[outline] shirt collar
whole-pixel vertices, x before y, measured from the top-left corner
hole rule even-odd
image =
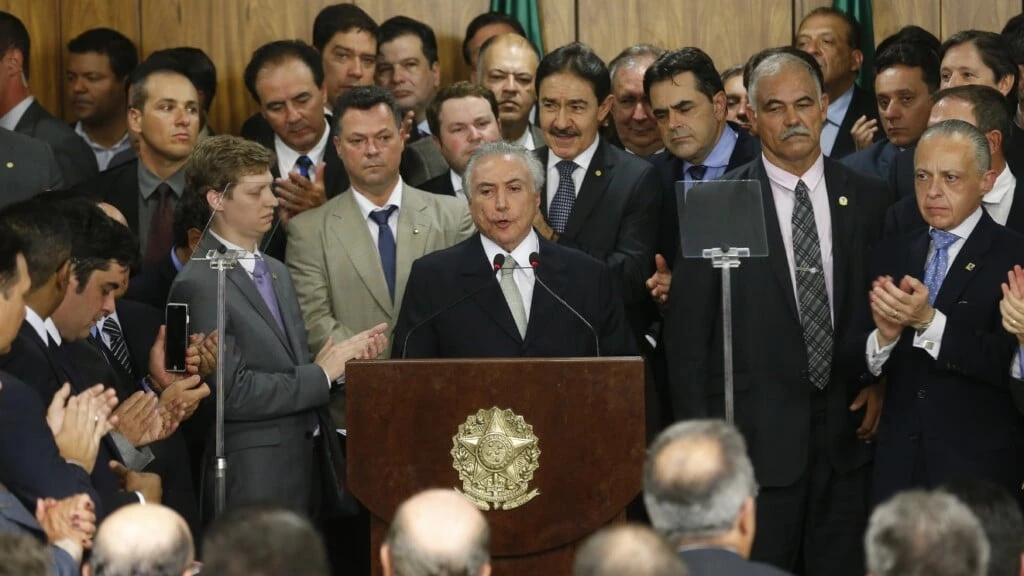
[[[802,180],[809,190],[814,190],[824,175],[824,157],[820,153],[810,168],[802,175],[795,175],[771,163],[762,152],[762,160],[764,164],[767,175],[770,181],[783,188],[790,191],[795,191],[798,181]]]
[[[303,155],[307,156],[314,163],[311,169],[315,174],[316,166],[323,160],[325,151],[331,136],[330,131],[330,127],[325,118],[325,129],[320,139],[314,147],[304,154],[291,148],[275,133],[274,140],[275,151],[279,160],[278,166],[287,168],[287,172],[293,171],[297,161]]]
[[[529,150],[535,149],[535,142],[533,138],[532,131],[531,127],[528,125],[521,136],[516,140],[512,143],[523,146]]]
[[[35,100],[33,96],[30,95],[16,105],[0,118],[0,127],[14,131],[24,114]]]
[[[704,161],[703,165],[710,168],[723,168],[727,167],[738,139],[738,135],[734,129],[726,123],[720,137],[712,150]],[[693,165],[688,162],[684,161],[684,171]]]
[[[84,129],[81,121],[77,121],[74,127],[74,131],[94,150],[102,152],[120,150],[130,146],[129,135],[127,131],[125,133],[116,143],[109,147],[104,147],[93,140]]]
[[[30,306],[26,305],[25,310],[26,312],[25,319],[35,331],[41,340],[45,343],[48,341],[48,330],[45,322]]]
[[[116,311],[115,311],[109,315],[105,316],[95,323],[95,327],[96,333],[102,333],[103,328],[104,324],[108,318],[113,318],[118,326],[120,327],[121,325],[118,315]]]
[[[1007,163],[1003,170],[996,179],[991,190],[983,196],[983,203],[990,204],[999,204],[1002,200],[1006,193],[1014,188],[1016,184],[1016,180]]]
[[[827,111],[827,121],[837,126],[841,125],[845,117],[852,100],[855,85],[849,89],[833,102],[830,102]]]
[[[245,248],[227,240],[218,234],[212,229],[208,231],[216,240],[225,246],[228,250],[239,250],[244,252],[243,258],[249,259],[259,257],[261,256],[258,246],[258,244],[251,249]]]
[[[141,158],[140,159],[137,166],[140,190],[142,197],[148,200],[153,194],[158,186],[163,183],[167,183],[171,188],[175,195],[180,199],[183,192],[185,183],[184,166],[181,167],[166,180],[162,180],[147,168]]]
[[[429,125],[428,120],[424,120],[417,124],[418,130],[423,134],[428,135],[432,135]]]
[[[463,186],[462,179],[452,168],[449,171],[452,185],[454,190],[457,192],[462,191]]]
[[[571,160],[580,167],[582,168],[584,173],[589,169],[589,166],[595,154],[601,139],[598,135],[590,145],[574,158],[569,159],[558,157],[549,147],[548,170],[554,169],[558,162],[564,160]]]
[[[539,240],[535,230],[531,229],[527,236],[510,253],[506,251],[489,238],[482,234],[480,236],[481,242],[489,263],[493,263],[497,254],[508,254],[516,261],[517,266],[530,268],[530,255],[534,253],[539,253]]]
[[[396,185],[393,189],[387,201],[383,206],[379,206],[374,203],[367,197],[353,186],[354,197],[364,220],[368,219],[371,212],[393,205],[397,207],[399,212],[401,209],[403,187],[403,181],[400,177]]]
[[[953,229],[946,231],[955,235],[961,240],[968,238],[980,221],[984,212],[980,205],[974,212]],[[929,232],[935,228],[929,226]]]

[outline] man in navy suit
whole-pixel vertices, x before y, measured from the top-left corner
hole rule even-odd
[[[879,502],[906,488],[932,486],[971,477],[986,479],[1010,489],[1021,502],[1020,482],[1024,475],[1024,420],[1014,408],[1008,385],[1011,376],[1021,377],[1014,338],[1002,328],[998,308],[1007,271],[1024,261],[1024,236],[996,224],[980,204],[995,180],[986,135],[965,121],[949,119],[927,128],[915,152],[917,206],[929,227],[890,238],[878,247],[871,266],[872,287],[861,317],[861,326],[847,348],[860,371],[887,378],[885,405],[879,425],[873,484],[873,500]]]
[[[393,338],[392,357],[451,358],[490,357],[629,356],[637,351],[625,321],[617,284],[606,265],[585,254],[542,239],[533,228],[541,200],[544,169],[531,152],[518,145],[496,142],[481,146],[466,167],[470,209],[479,233],[452,247],[422,257],[413,264]]]

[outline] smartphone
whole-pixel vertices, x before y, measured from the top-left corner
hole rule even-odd
[[[165,345],[165,370],[169,372],[186,372],[186,350],[188,346],[189,332],[189,304],[173,303],[167,303],[165,313],[166,336]]]

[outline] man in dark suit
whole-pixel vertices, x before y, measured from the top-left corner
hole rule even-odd
[[[470,210],[479,233],[452,247],[422,257],[413,264],[393,337],[392,358],[471,357],[633,356],[637,350],[624,319],[617,283],[606,265],[586,255],[540,238],[532,227],[541,201],[542,166],[525,148],[500,141],[481,145],[467,167]]]
[[[757,489],[753,466],[747,454],[746,444],[738,429],[720,420],[691,420],[675,424],[662,432],[650,447],[644,473],[644,501],[653,526],[682,556],[692,576],[701,576],[714,574],[780,576],[788,573],[768,565],[749,561],[751,550],[755,537],[755,501]]]
[[[63,181],[60,169],[56,162],[53,151],[46,142],[5,129],[0,127],[0,164],[6,165],[7,169],[0,172],[0,208],[30,197],[42,191],[63,188]]]
[[[225,449],[230,471],[227,477],[228,507],[257,501],[278,503],[311,514],[315,502],[325,502],[313,493],[315,489],[333,490],[339,486],[320,486],[314,479],[314,431],[332,429],[325,410],[333,383],[344,373],[345,361],[360,355],[376,356],[383,347],[382,326],[340,343],[323,347],[314,360],[307,346],[305,329],[288,270],[282,263],[258,252],[258,243],[271,226],[278,201],[272,191],[271,152],[255,143],[231,136],[212,136],[196,146],[187,166],[188,194],[203,197],[215,213],[209,232],[198,245],[201,255],[222,246],[244,254],[227,274],[226,320],[231,332],[224,334],[225,412]],[[168,301],[189,304],[193,332],[209,333],[215,330],[217,274],[206,261],[191,260],[174,281]],[[213,453],[206,455],[204,501],[213,504]],[[318,441],[334,441],[334,434],[320,434]],[[328,471],[338,462],[323,462]]]
[[[1012,373],[1019,377],[1014,338],[1003,330],[999,316],[1000,286],[1009,270],[1024,260],[1024,236],[996,224],[981,206],[981,196],[991,188],[995,179],[985,135],[965,121],[947,120],[928,127],[915,152],[917,204],[929,227],[887,239],[876,251],[870,274],[875,279],[868,302],[862,301],[861,320],[847,351],[860,372],[886,377],[885,406],[879,425],[872,498],[879,503],[899,491],[914,487],[929,487],[967,477],[980,477],[1009,488],[1021,501],[1020,484],[1024,474],[1024,421],[1014,407],[1007,384]],[[955,419],[959,423],[954,432],[946,424]]]
[[[132,74],[129,98],[128,127],[139,142],[138,158],[117,166],[82,184],[79,189],[116,207],[125,217],[131,230],[138,237],[143,256],[143,269],[154,266],[169,253],[173,242],[173,212],[185,186],[183,167],[196,142],[199,125],[200,110],[197,91],[176,60],[165,58],[146,59]]]
[[[962,120],[979,129],[985,135],[988,142],[992,171],[997,174],[996,180],[982,198],[982,207],[996,223],[1024,234],[1024,182],[1019,181],[1007,159],[1006,150],[1013,145],[1009,138],[1013,131],[1012,119],[1001,94],[995,89],[980,85],[964,85],[938,91],[933,98],[935,102],[930,115],[929,125],[951,119]],[[887,238],[905,234],[928,226],[921,213],[916,196],[906,194],[888,210],[885,221],[884,234]],[[905,155],[907,160],[913,160],[912,150]]]
[[[534,79],[540,59],[537,49],[527,38],[515,32],[491,37],[481,45],[478,60],[478,70],[473,71],[476,75],[476,81],[493,92],[498,102],[502,136],[505,141],[521,145],[531,150],[544,146],[543,131],[531,121],[531,113],[535,108],[537,101]]]
[[[939,88],[939,57],[925,45],[901,40],[897,34],[894,40],[890,42],[875,56],[875,93],[885,138],[877,141],[867,148],[842,158],[841,162],[855,172],[884,181],[889,179],[893,157],[901,150],[912,149],[927,125],[932,105],[931,95]],[[914,185],[911,178],[909,185]]]
[[[421,188],[431,193],[468,198],[467,192],[462,189],[462,175],[471,156],[482,143],[498,141],[502,139],[498,104],[494,94],[488,88],[466,82],[457,82],[441,89],[427,110],[427,119],[433,139],[450,167],[449,171],[422,184]]]
[[[859,71],[864,64],[857,22],[843,11],[830,7],[819,7],[807,14],[801,22],[793,46],[812,55],[821,67],[824,77],[824,90],[827,94],[828,115],[821,134],[821,148],[826,157],[838,159],[865,148],[882,137],[882,131],[878,129],[878,115],[876,103],[869,90],[862,89],[855,84]]]
[[[820,70],[812,58],[797,51],[774,51],[760,61],[749,78],[750,116],[762,143],[762,158],[724,175],[724,179],[755,180],[761,183],[769,257],[744,259],[733,280],[735,403],[736,424],[746,437],[761,490],[758,499],[758,535],[751,557],[791,571],[809,574],[863,574],[861,537],[867,515],[867,473],[870,449],[858,436],[868,439],[882,394],[872,386],[860,391],[835,365],[835,343],[852,318],[853,306],[861,297],[867,248],[878,237],[887,200],[877,193],[880,184],[855,175],[837,163],[822,156],[818,137],[826,115]],[[676,420],[724,414],[719,274],[707,261],[678,258],[674,272],[687,280],[672,287],[666,316],[665,343],[674,416]]]

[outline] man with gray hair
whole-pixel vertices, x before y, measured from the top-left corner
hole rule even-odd
[[[859,329],[850,349],[865,378],[886,376],[885,411],[878,428],[879,443],[875,455],[873,501],[880,502],[909,487],[927,487],[970,477],[987,479],[1010,490],[1021,501],[1020,483],[1024,475],[1024,422],[1015,408],[1008,386],[1010,376],[1020,378],[1020,365],[1016,360],[1016,339],[1002,327],[1000,313],[1001,286],[1014,266],[1024,262],[1024,236],[997,224],[980,204],[996,179],[986,135],[964,120],[942,120],[926,129],[915,151],[915,190],[919,211],[929,226],[889,238],[876,249],[870,277],[875,278],[869,297],[862,300]]]
[[[423,358],[631,356],[637,351],[624,316],[622,300],[608,265],[579,251],[542,239],[532,226],[539,209],[545,169],[532,152],[521,146],[500,141],[481,145],[470,159],[463,175],[463,189],[468,196],[470,213],[479,232],[452,247],[425,256],[413,262],[393,338],[392,358],[418,357]]]
[[[644,91],[644,74],[653,62],[666,51],[650,44],[637,44],[626,48],[609,63],[609,73],[611,81],[612,95],[611,115],[616,137],[613,142],[632,154],[647,158],[664,149],[658,128],[647,104]]]
[[[759,54],[749,80],[750,119],[760,138],[761,154],[753,161],[722,176],[723,180],[758,181],[764,214],[769,257],[744,260],[740,281],[733,284],[733,355],[736,423],[749,442],[751,459],[761,488],[756,511],[758,532],[750,557],[796,573],[861,576],[863,572],[862,536],[867,517],[867,465],[871,457],[869,442],[880,411],[881,387],[853,381],[837,362],[838,344],[864,291],[868,251],[879,235],[887,200],[883,183],[865,179],[821,154],[820,134],[828,106],[819,66],[809,54],[787,47]],[[678,420],[723,416],[723,360],[719,273],[705,261],[679,258],[682,281],[670,293],[666,317],[665,344],[674,417]]]
[[[661,537],[646,526],[635,524],[618,524],[599,531],[587,539],[576,555],[573,568],[573,576],[617,576],[625,574],[632,576],[688,576],[690,573],[682,559]]]
[[[871,576],[985,576],[989,557],[989,546],[981,526],[968,507],[949,494],[943,492],[907,491],[899,494],[876,508],[871,517],[865,539],[868,571]]]
[[[786,573],[773,567],[748,560],[755,537],[755,499],[757,495],[757,484],[743,437],[736,428],[720,420],[691,420],[677,423],[662,432],[650,447],[644,471],[644,501],[653,526],[677,549],[695,576],[718,574],[782,575]]]
[[[489,576],[491,572],[490,555],[490,529],[482,513],[464,496],[452,490],[433,489],[416,494],[401,504],[396,512],[385,541],[379,552],[384,576],[442,576],[446,575]]]
[[[149,576],[184,576],[190,574],[195,555],[192,537],[183,518],[169,508],[156,504],[134,504],[119,509],[108,517],[100,527],[96,536],[90,561],[83,567],[82,576],[132,576],[140,573]]]

